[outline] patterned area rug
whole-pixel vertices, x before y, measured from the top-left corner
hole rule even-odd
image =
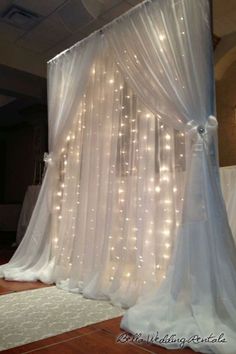
[[[115,307],[105,301],[100,301],[85,299],[80,295],[67,292],[54,287],[50,287],[40,289],[24,291],[0,296],[0,350],[7,349],[49,337],[94,323],[113,318],[121,315],[125,312],[122,309]]]

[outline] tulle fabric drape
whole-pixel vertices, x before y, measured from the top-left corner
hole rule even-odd
[[[55,182],[59,177],[56,166],[60,152],[60,147],[63,143],[73,120],[76,103],[84,93],[91,66],[98,47],[98,43],[95,38],[91,38],[91,40],[85,45],[76,46],[72,49],[63,55],[63,61],[52,61],[48,71],[48,92],[49,120],[49,154],[46,159],[47,168],[37,202],[24,238],[9,263],[0,267],[0,275],[9,280],[32,281],[39,279],[44,282],[49,283],[54,282],[53,271],[55,260],[52,250],[53,240],[52,216],[53,212],[53,191]]]
[[[164,125],[139,99],[129,85],[129,78],[122,75],[105,38],[103,36],[100,50],[92,67],[86,91],[78,107],[73,126],[61,151],[61,161],[58,166],[61,173],[61,178],[54,192],[56,196],[54,204],[57,211],[53,218],[56,230],[55,249],[56,258],[55,275],[58,286],[76,292],[81,292],[86,296],[91,298],[110,299],[113,303],[128,307],[135,303],[138,296],[145,293],[164,278],[170,257],[176,229],[181,212],[184,168],[184,133]]]
[[[214,116],[214,89],[211,38],[209,24],[209,4],[207,0],[157,0],[146,2],[104,29],[103,35],[96,33],[49,63],[49,137],[50,153],[47,159],[48,167],[39,198],[24,240],[9,264],[1,268],[2,275],[9,279],[25,280],[40,279],[46,282],[55,282],[62,288],[81,293],[90,298],[109,299],[114,303],[127,307],[137,304],[126,312],[121,324],[123,328],[133,333],[141,333],[144,337],[158,332],[161,337],[170,334],[187,339],[195,335],[203,338],[224,333],[227,343],[193,342],[185,343],[198,352],[234,354],[236,322],[236,304],[234,298],[236,290],[236,251],[229,225],[220,187],[217,151],[217,122]],[[179,348],[179,342],[158,343],[168,348]]]

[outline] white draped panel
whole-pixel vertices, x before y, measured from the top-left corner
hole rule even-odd
[[[128,307],[139,301],[126,312],[121,324],[124,329],[146,336],[158,332],[161,337],[170,334],[187,338],[197,335],[203,338],[223,332],[228,343],[191,342],[187,344],[196,351],[233,354],[235,346],[236,310],[234,295],[236,291],[236,250],[228,223],[220,186],[217,156],[217,122],[214,116],[214,89],[211,40],[209,25],[209,5],[207,0],[157,0],[146,2],[104,29],[103,35],[96,33],[49,63],[49,138],[50,153],[47,159],[48,167],[39,199],[24,240],[9,264],[1,268],[3,276],[10,279],[40,279],[46,282],[56,281],[59,286],[92,298],[110,299],[113,303]],[[179,348],[179,342],[162,343],[164,347]]]
[[[154,2],[147,3],[140,7],[139,11],[132,13],[128,19],[122,18],[118,21],[115,32],[112,27],[105,33],[115,53],[117,61],[125,75],[129,76],[129,82],[144,103],[155,113],[164,114],[165,121],[172,126],[180,126],[191,120],[204,124],[208,116],[213,113],[212,60],[210,41],[210,34],[208,18],[209,9],[206,0],[194,1],[171,1],[159,0],[159,6]],[[198,14],[203,14],[204,18]]]
[[[161,8],[155,7],[155,2],[144,7],[143,11],[138,12],[128,21],[121,19],[116,32],[110,31],[110,37],[117,56],[122,53],[118,58],[122,68],[131,79],[131,83],[155,112],[162,112],[167,116],[166,121],[173,126],[170,120],[186,122],[186,134],[189,148],[187,178],[181,227],[178,231],[175,251],[165,280],[155,294],[145,299],[126,312],[121,324],[122,328],[135,333],[142,333],[144,337],[153,334],[158,330],[160,336],[164,338],[167,333],[175,334],[177,338],[197,335],[202,338],[213,331],[215,335],[224,332],[229,343],[227,346],[221,343],[213,344],[189,343],[189,346],[203,352],[233,353],[234,347],[233,341],[236,325],[235,321],[236,307],[233,295],[236,289],[236,249],[227,220],[226,212],[221,192],[217,165],[216,128],[217,124],[215,118],[211,116],[214,112],[214,105],[211,44],[209,25],[209,3],[205,1],[160,1]],[[178,343],[165,343],[164,346],[172,348],[178,347]],[[172,112],[173,105],[178,118]],[[130,42],[130,31],[133,35]],[[165,62],[172,61],[168,66]],[[182,82],[180,87],[179,78]],[[154,108],[155,103],[158,108]]]
[[[48,91],[49,113],[49,151],[53,153],[58,153],[60,146],[64,140],[68,131],[72,124],[77,107],[85,91],[90,70],[92,64],[97,51],[98,43],[94,37],[89,42],[76,45],[64,53],[63,54],[63,60],[58,60],[55,58],[48,67]]]
[[[1,266],[1,275],[10,280],[18,280],[33,281],[38,279],[40,274],[46,266],[47,267],[50,263],[51,241],[50,236],[50,206],[48,202],[48,197],[50,194],[50,177],[48,171],[47,171],[44,178],[43,184],[40,191],[36,206],[35,207],[28,227],[25,235],[15,253],[8,264]]]
[[[181,171],[184,167],[184,134],[166,126],[145,107],[131,89],[128,82],[121,73],[114,59],[112,60],[104,37],[100,52],[95,61],[90,74],[87,89],[75,115],[74,124],[61,151],[61,161],[58,165],[61,177],[56,190],[54,222],[55,233],[56,279],[60,287],[83,292],[87,297],[111,299],[113,303],[128,307],[135,303],[137,296],[145,292],[163,279],[170,258],[176,225],[181,211],[181,189],[183,185],[180,177]]]
[[[45,282],[50,283],[54,281],[52,273],[54,262],[54,258],[52,252],[52,243],[53,225],[51,216],[52,210],[53,188],[55,181],[58,177],[56,168],[57,155],[60,155],[60,147],[63,143],[74,116],[74,112],[77,103],[84,92],[87,83],[87,79],[97,47],[97,43],[96,38],[92,38],[85,46],[81,42],[80,46],[75,46],[67,52],[63,54],[63,60],[52,62],[48,71],[49,75],[48,95],[49,99],[49,156],[45,159],[48,166],[39,195],[38,200],[25,235],[20,245],[12,258],[8,264],[1,267],[1,273],[6,279],[13,280],[33,281],[39,279]],[[83,50],[79,49],[83,46]]]

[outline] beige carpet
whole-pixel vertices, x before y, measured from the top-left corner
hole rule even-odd
[[[122,315],[124,312],[122,309],[115,307],[105,301],[87,300],[80,295],[67,292],[54,287],[49,287],[40,289],[24,291],[0,296],[0,350],[11,348],[52,336],[91,324]]]

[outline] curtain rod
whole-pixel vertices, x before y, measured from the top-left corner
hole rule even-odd
[[[104,31],[106,30],[115,23],[120,21],[123,18],[130,15],[132,13],[136,11],[140,8],[148,3],[151,3],[159,0],[145,0],[139,4],[136,5],[127,11],[111,21],[100,28],[101,29],[96,30],[90,34],[88,36],[77,42],[75,44],[61,52],[54,57],[50,59],[47,63],[48,64],[53,61],[57,59],[64,54],[69,51],[70,51],[77,46],[80,45],[85,42],[92,37],[98,34],[103,35]]]

